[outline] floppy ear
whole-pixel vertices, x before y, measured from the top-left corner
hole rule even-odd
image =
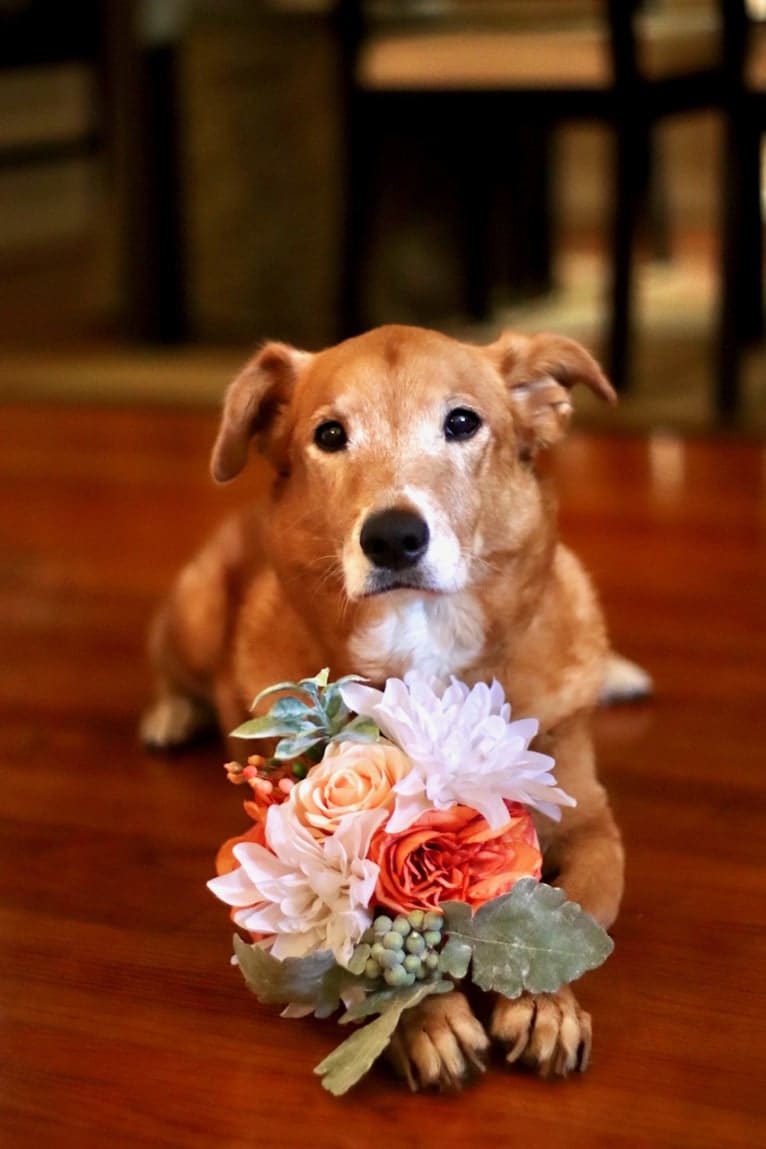
[[[273,460],[276,453],[280,414],[289,400],[300,371],[311,359],[311,355],[280,343],[269,343],[249,361],[229,386],[224,399],[222,419],[212,456],[211,469],[214,479],[221,484],[237,476],[246,464],[250,442],[254,437],[258,439],[260,449]]]
[[[486,349],[508,387],[509,396],[526,449],[530,453],[553,444],[564,436],[573,410],[570,393],[575,384],[582,383],[608,402],[616,402],[617,396],[596,361],[579,343],[566,337],[547,334],[528,335],[506,332]]]

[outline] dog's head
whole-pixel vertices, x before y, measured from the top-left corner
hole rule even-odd
[[[594,359],[577,343],[559,336],[507,334],[488,346],[478,348],[421,328],[383,327],[314,355],[270,342],[247,365],[228,390],[211,468],[217,481],[228,481],[244,468],[251,442],[270,459],[277,473],[272,530],[277,557],[296,574],[313,571],[320,579],[336,578],[349,601],[398,590],[445,594],[476,584],[520,553],[539,529],[543,502],[533,468],[536,453],[562,437],[572,412],[571,389],[580,382],[610,401],[615,394]]]

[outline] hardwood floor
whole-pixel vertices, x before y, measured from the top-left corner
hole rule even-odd
[[[561,494],[562,533],[584,558],[599,584],[617,647],[650,668],[658,688],[654,702],[599,712],[596,722],[601,764],[626,840],[629,883],[610,961],[581,982],[577,993],[594,1018],[594,1059],[586,1075],[553,1085],[494,1065],[460,1097],[410,1094],[380,1068],[341,1102],[327,1096],[310,1070],[337,1041],[332,1022],[284,1020],[250,996],[229,964],[230,930],[225,914],[205,888],[219,842],[244,826],[240,793],[226,784],[216,744],[168,757],[146,754],[135,741],[136,718],[149,690],[142,652],[148,616],[176,568],[221,514],[248,490],[214,489],[206,474],[215,416],[209,412],[40,405],[0,410],[0,758],[4,783],[0,800],[1,1143],[5,1147],[240,1147],[477,1146],[539,1146],[543,1149],[755,1149],[764,1130],[766,917],[764,766],[766,746],[766,451],[754,442],[575,434],[552,459]]]

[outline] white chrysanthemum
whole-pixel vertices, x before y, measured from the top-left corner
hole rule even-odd
[[[277,958],[300,957],[313,952],[330,949],[339,963],[345,966],[351,958],[354,946],[372,920],[368,908],[377,880],[379,867],[366,859],[370,838],[386,816],[386,810],[365,811],[342,819],[333,835],[317,840],[296,818],[287,803],[270,807],[266,822],[266,838],[269,848],[251,842],[239,843],[232,850],[240,867],[207,883],[214,895],[236,909],[232,919],[249,932],[268,935],[262,944]]]
[[[343,699],[353,711],[374,720],[384,735],[401,748],[414,764],[410,773],[395,785],[396,805],[385,829],[395,832],[408,828],[423,812],[463,804],[479,811],[494,830],[509,820],[505,800],[520,802],[555,819],[561,818],[561,805],[574,806],[576,801],[556,786],[552,771],[554,759],[528,748],[540,725],[534,718],[510,722],[511,710],[500,684],[494,681],[491,686],[481,683],[471,688],[453,678],[447,688],[412,670],[403,679],[388,679],[383,692],[356,683],[342,686]]]

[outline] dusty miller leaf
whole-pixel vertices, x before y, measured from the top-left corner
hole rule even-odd
[[[314,1072],[321,1077],[323,1087],[336,1096],[343,1094],[367,1073],[374,1062],[387,1047],[403,1012],[416,1005],[431,993],[442,992],[435,987],[442,983],[426,982],[397,992],[396,997],[391,999],[380,1016],[357,1030],[315,1067]]]
[[[441,973],[457,980],[461,980],[467,975],[473,952],[471,946],[455,937],[449,937],[439,954],[439,969]]]
[[[338,1020],[340,1024],[356,1021],[374,1014],[382,1014],[402,1000],[409,1004],[415,990],[427,988],[429,993],[421,996],[449,992],[455,988],[454,983],[447,980],[441,979],[423,982],[411,987],[387,987],[367,994],[364,998],[348,1007]],[[423,998],[419,996],[413,1004],[417,1004]],[[410,1008],[407,1003],[404,1008]]]
[[[445,903],[440,907],[445,915],[445,931],[451,939],[469,946],[473,953],[471,978],[481,989],[497,991],[510,998],[518,997],[524,990],[535,993],[552,992],[601,964],[612,952],[613,944],[606,932],[575,903],[567,901],[564,892],[528,877],[517,882],[510,892],[482,905],[472,917],[470,906],[460,902]]]
[[[277,959],[259,947],[250,945],[235,934],[234,949],[242,974],[249,989],[265,1004],[277,1004],[296,1003],[312,1007],[315,1015],[321,1018],[328,1017],[338,1008],[342,990],[358,980],[338,965],[332,953],[324,951],[299,958]]]

